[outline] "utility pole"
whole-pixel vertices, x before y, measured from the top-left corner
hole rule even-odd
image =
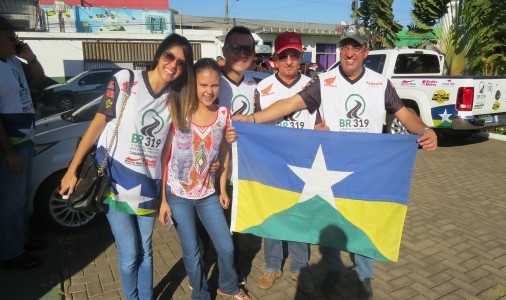
[[[352,4],[352,9],[354,17],[354,23],[357,24],[358,24],[358,0],[351,0],[353,1]]]
[[[228,29],[229,25],[229,13],[228,4],[228,0],[226,0],[225,15],[225,25],[227,33],[229,29],[229,27]]]

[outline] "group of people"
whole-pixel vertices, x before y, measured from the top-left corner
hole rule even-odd
[[[150,71],[133,70],[133,85],[129,87],[131,72],[122,69],[112,77],[96,114],[78,147],[66,173],[61,180],[61,196],[73,193],[77,180],[76,171],[89,149],[97,142],[96,159],[101,162],[114,135],[115,140],[108,154],[106,171],[111,179],[110,191],[103,201],[110,206],[106,214],[117,247],[123,293],[127,299],[153,299],[153,273],[152,234],[156,219],[164,225],[174,222],[181,243],[184,263],[192,290],[192,299],[211,299],[201,260],[197,224],[201,222],[216,249],[219,274],[217,294],[232,299],[251,299],[239,285],[245,281],[236,267],[234,243],[224,211],[230,207],[232,185],[229,180],[231,156],[230,144],[238,137],[229,119],[299,128],[340,131],[350,131],[337,120],[347,117],[340,104],[342,98],[353,93],[359,93],[367,103],[364,117],[371,121],[359,132],[380,132],[386,111],[395,115],[411,132],[422,135],[417,142],[430,152],[437,147],[437,137],[418,117],[407,110],[386,78],[362,66],[368,53],[367,40],[357,35],[346,36],[340,42],[341,67],[312,79],[299,73],[299,64],[303,54],[302,39],[297,33],[285,32],[276,37],[274,58],[278,65],[279,71],[258,83],[247,74],[255,54],[255,41],[248,28],[237,26],[227,33],[222,50],[225,62],[220,63],[210,58],[203,58],[194,63],[191,45],[186,38],[176,34],[169,35],[158,47]],[[28,93],[25,97],[26,79],[40,80],[45,74],[33,53],[25,43],[20,53],[15,52],[16,37],[13,28],[0,27],[0,75],[10,80],[0,80],[0,153],[1,173],[0,230],[2,267],[22,260],[25,267],[34,267],[41,262],[26,253],[26,221],[19,221],[15,228],[13,218],[27,221],[26,207],[30,172],[29,166],[33,149],[33,105]],[[291,276],[301,292],[310,293],[315,287],[305,272],[309,260],[309,244],[288,242]],[[258,281],[258,288],[267,289],[282,275],[283,241],[264,239],[265,273]],[[370,288],[370,279],[374,276],[372,259],[355,255],[356,271],[360,280]],[[381,87],[367,85],[369,81],[382,82]],[[333,89],[328,89],[327,78],[333,78]],[[334,260],[339,261],[339,252],[336,248]],[[16,56],[28,61],[23,65]],[[26,185],[26,189],[19,188],[20,182]],[[123,122],[117,119],[121,113]]]

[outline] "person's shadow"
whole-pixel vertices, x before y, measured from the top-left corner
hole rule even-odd
[[[315,264],[309,265],[307,269],[303,271],[313,282],[314,286],[313,293],[303,293],[297,288],[296,293],[293,299],[299,300],[322,299],[336,300],[363,299],[363,291],[356,273],[349,268],[354,265],[353,256],[352,254],[350,260],[344,262],[339,249],[328,246],[335,245],[335,241],[338,240],[339,247],[343,249],[347,246],[348,239],[342,230],[338,227],[334,225],[330,225],[321,230],[318,245],[318,249],[322,258]]]
[[[153,291],[153,295],[155,299],[171,299],[174,294],[186,276],[186,272],[182,258],[180,258],[163,278],[156,286]]]

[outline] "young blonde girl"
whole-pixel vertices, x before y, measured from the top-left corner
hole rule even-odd
[[[192,299],[210,299],[206,277],[202,270],[197,233],[197,216],[212,239],[218,256],[219,278],[219,285],[218,294],[233,299],[252,299],[238,288],[238,279],[234,264],[234,249],[231,237],[224,214],[223,209],[228,208],[230,200],[226,192],[226,179],[229,162],[230,148],[224,137],[225,129],[230,116],[228,108],[216,106],[215,101],[219,93],[220,69],[216,61],[210,58],[205,58],[195,62],[196,86],[197,93],[193,100],[198,103],[198,107],[190,116],[191,124],[188,130],[171,129],[168,140],[173,143],[164,150],[164,155],[168,160],[164,173],[164,179],[166,183],[162,189],[162,201],[159,214],[160,223],[167,224],[172,217],[177,230],[183,251],[183,259],[192,289]],[[210,171],[211,163],[218,157],[220,165],[216,175],[220,181],[221,191],[215,191],[214,177]]]

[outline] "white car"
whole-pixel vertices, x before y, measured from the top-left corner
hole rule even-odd
[[[58,193],[60,182],[75,152],[78,141],[84,134],[95,114],[102,95],[77,110],[64,112],[36,121],[35,150],[33,164],[32,187],[32,206],[37,216],[42,218],[59,229],[68,230],[76,229],[90,224],[95,217],[94,213],[79,212],[67,207],[65,202]]]

